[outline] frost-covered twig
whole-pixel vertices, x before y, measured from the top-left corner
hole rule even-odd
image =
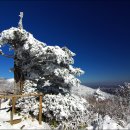
[[[20,16],[19,14],[20,18],[19,23],[18,22],[18,27],[19,29],[23,29],[23,25],[22,21],[23,17],[23,12],[20,12]]]

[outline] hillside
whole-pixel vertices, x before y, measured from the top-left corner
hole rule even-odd
[[[89,106],[91,106],[90,102],[88,101],[89,97],[93,97],[93,95],[99,95],[104,98],[102,99],[110,98],[113,96],[111,95],[101,91],[100,89],[95,89],[85,86],[81,85],[80,87],[73,87],[72,90],[73,97],[78,96],[81,97],[83,97],[86,99],[87,107],[86,105],[87,114],[86,118],[91,119],[87,122],[88,127],[86,128],[93,130],[95,126],[97,129],[97,125],[95,121],[99,120],[100,123],[98,127],[103,129],[104,130],[107,128],[108,129],[120,129],[125,128],[120,125],[119,126],[119,121],[115,120],[115,118],[110,118],[110,116],[106,115],[103,118],[99,116],[99,118],[97,113],[92,113],[92,110],[94,110],[89,108]],[[5,121],[9,120],[9,117],[10,113],[6,111],[8,110],[10,106],[7,104],[9,104],[9,100],[2,102],[2,109],[0,109],[0,115],[2,115],[3,112],[5,116],[0,116],[0,129],[5,129],[9,128],[14,129],[19,128],[19,129],[23,126],[24,126],[23,129],[31,129],[29,128],[36,129],[49,129],[52,127],[47,123],[43,122],[42,124],[44,124],[41,126],[39,125],[37,120],[30,117],[26,119],[24,118],[26,117],[22,117],[17,114],[16,114],[14,118],[22,118],[22,122],[16,125],[11,126],[9,123],[5,122]],[[60,95],[56,96],[58,97],[57,99],[54,97],[50,95],[53,100],[57,100],[52,103],[50,99],[49,95],[47,95],[45,99],[44,97],[44,103],[42,104],[50,103],[51,110],[52,108],[57,108],[55,111],[65,105],[64,102],[65,101],[69,100],[67,101],[71,102],[72,98],[72,96],[70,99],[65,97],[64,98]],[[0,87],[1,91],[9,91],[13,90],[13,86],[14,82],[13,79],[0,79]],[[62,116],[66,114],[64,112],[67,110],[62,109]],[[78,105],[75,106],[75,102],[70,103],[74,105],[72,106],[75,107]],[[60,130],[60,126],[58,126],[56,130]],[[82,108],[82,103],[78,108]],[[76,101],[80,100],[80,98],[79,99],[76,97]],[[124,127],[127,129],[130,126]],[[61,100],[64,103],[62,104],[61,105]],[[59,104],[55,104],[56,102],[58,103],[59,101]],[[97,108],[94,109],[98,109],[98,105]],[[59,98],[60,97],[62,98]],[[69,104],[68,105],[69,107]]]
[[[87,86],[81,85],[79,86],[81,87],[72,87],[72,91],[71,89],[72,94],[73,94],[84,97],[88,97],[92,95],[96,92],[97,89],[91,88]],[[5,91],[9,92],[13,92],[14,86],[14,79],[13,78],[9,79],[7,79],[1,78],[0,81],[0,92],[7,92]],[[112,95],[109,94],[101,91],[102,95],[105,95],[103,96],[107,98]]]
[[[13,78],[9,79],[0,78],[0,92],[9,92],[10,93],[11,92],[12,94],[14,87],[13,89],[14,85],[14,79]]]

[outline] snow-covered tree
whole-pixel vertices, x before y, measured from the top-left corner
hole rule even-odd
[[[15,72],[14,73],[14,77],[17,84],[22,81],[26,80],[30,80],[37,84],[37,88],[41,91],[44,86],[45,90],[50,90],[50,91],[55,93],[54,90],[58,90],[58,92],[60,88],[64,89],[66,91],[70,91],[70,88],[74,86],[78,86],[80,82],[80,80],[76,78],[76,76],[80,76],[83,72],[80,68],[75,68],[71,65],[75,63],[74,62],[73,56],[75,56],[75,54],[66,47],[52,46],[48,46],[44,43],[34,38],[32,34],[23,29],[22,21],[23,13],[21,13],[20,16],[19,27],[17,28],[15,27],[2,31],[0,35],[0,47],[1,47],[5,44],[9,44],[14,51],[14,56],[10,56],[6,54],[4,54],[2,50],[0,50],[0,54],[1,54],[8,57],[14,58],[14,68],[10,69]],[[51,86],[49,87],[46,86]]]
[[[102,91],[101,91],[100,87],[95,90],[97,91],[95,91],[93,96],[95,97],[97,101],[100,101],[105,100],[105,96],[104,96]]]
[[[114,101],[118,103],[118,108],[121,110],[119,112],[122,114],[118,114],[122,116],[121,118],[125,120],[126,120],[127,123],[130,123],[130,83],[126,83],[128,82],[124,83],[124,86],[119,85],[119,87],[116,92],[117,94],[117,96],[115,98],[116,101]]]
[[[14,56],[6,54],[0,49],[0,54],[9,58],[14,58],[14,68],[10,68],[14,73],[14,77],[16,84],[16,86],[21,88],[22,83],[24,87],[22,91],[24,93],[32,93],[42,92],[47,94],[43,96],[43,108],[42,110],[45,118],[49,120],[54,120],[61,124],[65,123],[69,123],[72,125],[74,121],[77,127],[81,123],[85,123],[87,119],[87,110],[88,104],[86,100],[82,98],[75,95],[69,94],[71,87],[79,86],[80,81],[77,77],[84,73],[80,68],[73,68],[74,61],[73,57],[75,54],[66,47],[52,46],[48,46],[44,43],[34,38],[32,34],[23,29],[22,19],[23,17],[23,13],[20,13],[20,20],[18,24],[18,28],[15,27],[2,31],[0,35],[0,47],[8,43],[14,51]],[[31,112],[35,117],[38,115],[38,108],[39,102],[36,97],[25,97],[23,98],[19,98],[16,103],[16,106],[20,108],[23,115],[27,115]]]

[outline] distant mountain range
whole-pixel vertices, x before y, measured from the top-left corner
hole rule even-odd
[[[103,88],[111,88],[112,89],[113,88],[114,89],[119,87],[119,85],[124,85],[125,82],[130,82],[130,80],[125,80],[127,81],[117,81],[113,82],[115,81],[111,82],[113,81],[98,82],[89,82],[83,83],[83,85],[88,86],[90,86],[92,88],[100,88],[98,87]]]
[[[95,89],[100,87],[100,89],[104,92],[115,95],[116,93],[117,95],[116,90],[121,88],[118,87],[120,86],[124,86],[124,83],[126,82],[130,83],[130,80],[126,80],[128,81],[123,81],[113,82],[100,82],[88,83],[84,83],[85,86],[88,86]]]

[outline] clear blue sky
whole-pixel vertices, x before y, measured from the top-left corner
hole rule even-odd
[[[86,73],[80,79],[84,82],[94,82],[111,81],[130,80],[130,1],[121,0],[112,1],[108,0],[99,0],[91,1],[93,0],[85,1],[80,0],[78,1],[61,1],[47,1],[37,0],[33,1],[29,0],[18,0],[14,1],[12,0],[8,1],[4,0],[0,2],[0,32],[5,29],[15,26],[16,27],[19,19],[18,15],[20,11],[24,11],[24,15],[23,24],[25,29],[33,34],[35,38],[36,38],[50,45],[67,46],[71,50],[77,54],[75,58],[75,67],[81,67]],[[9,68],[13,66],[13,60],[6,59],[0,56],[0,77],[4,77],[8,78],[13,77],[13,74],[8,72]],[[4,51],[7,52],[7,48],[5,46]]]

